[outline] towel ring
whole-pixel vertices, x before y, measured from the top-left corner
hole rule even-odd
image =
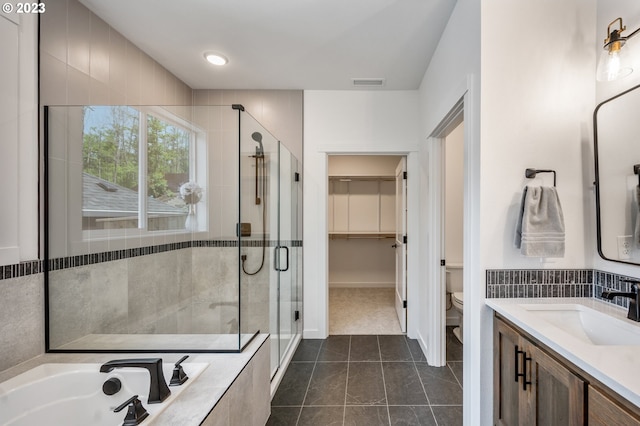
[[[535,178],[537,173],[553,173],[553,185],[555,188],[556,184],[556,172],[555,170],[545,169],[535,169],[527,168],[525,171],[525,177],[528,178]],[[634,171],[636,170],[636,166],[638,167],[639,174],[640,172],[640,164],[639,164],[635,166],[634,167]],[[639,175],[639,183],[640,181],[640,174]]]

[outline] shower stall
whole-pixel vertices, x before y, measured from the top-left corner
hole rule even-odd
[[[300,338],[302,311],[302,251],[300,162],[241,105],[213,106],[82,106],[47,106],[44,110],[45,243],[46,351],[51,352],[240,352],[257,333],[271,333],[272,375]]]

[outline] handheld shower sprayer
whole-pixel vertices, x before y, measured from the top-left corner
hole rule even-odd
[[[256,157],[262,157],[264,156],[264,152],[262,140],[262,134],[259,132],[256,132],[252,133],[252,139],[257,142],[259,146],[257,147],[256,148]]]
[[[245,268],[245,262],[247,258],[246,254],[241,255],[241,265],[243,273],[247,275],[256,275],[263,269],[265,262],[266,238],[266,227],[267,223],[266,216],[266,208],[267,180],[264,149],[262,141],[262,134],[259,132],[254,132],[251,136],[254,141],[259,145],[256,146],[255,155],[249,156],[254,158],[255,162],[255,204],[261,207],[262,211],[262,253],[260,265],[254,272],[248,272]]]

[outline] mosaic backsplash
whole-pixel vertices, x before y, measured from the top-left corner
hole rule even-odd
[[[486,298],[514,298],[537,297],[593,297],[593,282],[594,270],[586,269],[538,270],[486,270]]]

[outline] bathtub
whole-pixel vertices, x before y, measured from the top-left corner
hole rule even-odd
[[[113,412],[114,408],[120,405],[134,395],[138,395],[149,415],[142,424],[151,424],[165,408],[175,400],[182,391],[192,383],[209,364],[184,362],[182,365],[189,378],[182,386],[170,386],[171,394],[163,403],[147,404],[150,380],[149,374],[145,369],[131,368],[116,369],[109,373],[99,373],[100,364],[42,364],[0,384],[0,425],[10,425],[14,426],[46,424],[53,425],[71,425],[113,426],[122,425],[127,412],[127,408],[117,413]],[[120,391],[110,396],[104,394],[102,390],[103,382],[112,377],[118,378],[122,384]],[[163,369],[167,385],[172,376],[173,364],[164,362]]]

